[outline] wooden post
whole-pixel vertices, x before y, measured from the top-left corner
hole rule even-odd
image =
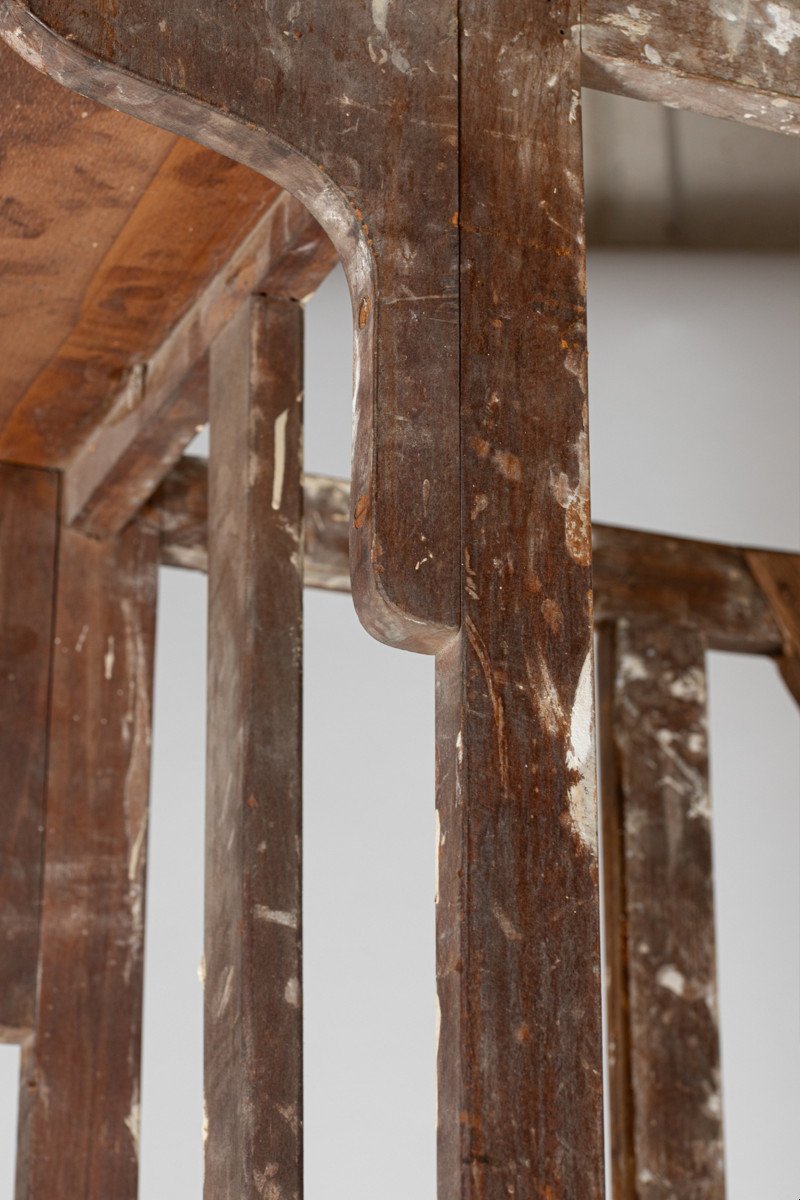
[[[205,1058],[207,1128],[205,1194],[209,1198],[300,1200],[302,1181],[301,866],[302,465],[302,308],[292,301],[255,298],[220,337],[211,350],[211,451],[209,473],[209,705],[207,828]]]
[[[0,796],[0,1040],[15,1042],[30,1034],[34,1021],[38,954],[48,716],[59,497],[58,477],[54,473],[2,464],[0,468],[0,775],[3,781]]]
[[[614,1200],[659,1200],[678,1195],[698,1200],[723,1200],[724,1186],[706,713],[705,643],[696,631],[642,618],[603,628],[600,654],[603,842],[609,1018],[610,1098]]]
[[[33,1038],[23,1057],[17,1200],[49,1200],[58,1195],[87,1200],[136,1200],[139,1140],[139,1089],[145,870],[158,531],[134,522],[119,539],[102,543],[63,528],[60,534],[47,777],[45,848],[37,1005]]]
[[[469,0],[461,6],[461,295],[462,631],[438,659],[439,857],[438,964],[441,1029],[439,1047],[439,1200],[507,1200],[508,1196],[595,1200],[603,1195],[598,883],[593,733],[592,631],[585,354],[584,254],[578,45],[572,36],[578,4],[514,0],[496,6]]]

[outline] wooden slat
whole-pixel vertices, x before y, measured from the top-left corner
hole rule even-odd
[[[720,117],[725,117],[784,133],[800,134],[800,11],[792,1],[750,0],[746,3],[715,4],[704,0],[684,0],[680,5],[668,0],[651,0],[645,5],[631,5],[625,0],[584,0],[580,30],[584,85]]]
[[[697,631],[641,619],[601,631],[601,743],[604,880],[609,1010],[611,1143],[614,1200],[664,1200],[677,1195],[698,1200],[724,1200],[724,1182],[706,709],[705,646]]]
[[[58,478],[54,473],[0,464],[0,777],[3,783],[0,792],[0,1040],[17,1041],[33,1028],[37,976],[49,690],[58,520]]]
[[[133,523],[119,540],[102,542],[62,529],[59,554],[46,811],[45,850],[37,1011],[33,1041],[23,1060],[17,1200],[50,1200],[59,1195],[88,1200],[136,1200],[139,1141],[139,1094],[145,870],[151,723],[151,698],[158,540],[156,529]]]
[[[301,837],[302,495],[302,308],[291,301],[256,298],[241,312],[212,347],[209,575],[209,707],[206,908],[205,1077],[207,1119],[205,1193],[208,1198],[299,1200],[302,1190]]]
[[[668,623],[689,623],[702,632],[710,648],[771,655],[781,653],[783,635],[767,599],[751,570],[750,552],[733,547],[596,524],[592,528],[595,619],[600,622],[637,615],[659,614]],[[349,590],[347,548],[349,489],[346,480],[306,475],[305,480],[305,533],[304,586],[343,591]],[[207,569],[207,465],[204,460],[183,458],[156,494],[152,504],[162,526],[162,563],[203,571]],[[784,570],[800,570],[800,556],[776,555]]]
[[[439,1200],[506,1200],[510,1196],[598,1199],[603,1195],[602,1074],[596,812],[593,739],[592,632],[586,412],[584,253],[578,52],[568,35],[579,5],[538,0],[507,0],[501,6],[468,0],[461,4],[461,357],[463,630],[438,660],[439,871],[437,968],[441,1017],[439,1048]]]
[[[745,555],[748,564],[768,601],[781,634],[782,644],[778,660],[778,665],[786,685],[800,705],[800,556],[759,550],[748,550]]]

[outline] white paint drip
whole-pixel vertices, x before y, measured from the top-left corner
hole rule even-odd
[[[288,408],[275,419],[274,428],[274,469],[271,508],[277,512],[280,508],[284,482],[286,454],[286,432],[289,410]]]
[[[380,34],[384,37],[388,37],[388,18],[389,0],[372,0],[372,15],[373,23]]]
[[[89,631],[89,625],[83,625],[77,640],[75,647],[75,653],[81,653]]]
[[[789,51],[794,40],[800,37],[800,21],[793,14],[792,10],[785,5],[770,2],[766,6],[766,12],[775,29],[764,34],[765,41],[782,55],[786,55]]]
[[[569,788],[569,810],[572,827],[582,844],[596,857],[598,849],[597,811],[595,785],[594,710],[594,678],[592,652],[588,651],[581,670],[573,704],[570,723],[570,742],[567,752],[566,761],[568,769],[577,773],[579,777]]]
[[[298,927],[298,919],[295,913],[279,910],[275,910],[263,905],[256,905],[254,911],[256,918],[265,922],[276,924],[295,929]]]
[[[140,1135],[141,1119],[138,1082],[134,1081],[130,1110],[128,1116],[124,1119],[124,1123],[130,1134],[133,1144],[136,1158],[138,1161],[140,1149]]]
[[[109,636],[107,640],[107,649],[104,655],[104,677],[106,681],[112,680],[115,661],[115,640],[113,636]]]
[[[518,942],[523,940],[521,934],[507,914],[500,909],[498,905],[492,905],[492,912],[494,917],[507,940]]]
[[[287,982],[284,993],[285,1002],[292,1007],[298,1008],[300,1004],[300,986],[297,977],[291,977]]]

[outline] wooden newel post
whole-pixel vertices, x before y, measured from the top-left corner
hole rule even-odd
[[[206,1196],[210,1198],[298,1200],[302,1193],[301,846],[302,598],[302,308],[293,301],[255,297],[217,340],[211,351],[211,447],[209,477],[209,670],[205,984]]]

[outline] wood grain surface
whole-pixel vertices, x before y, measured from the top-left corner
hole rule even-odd
[[[119,540],[99,542],[71,530],[62,530],[59,548],[46,810],[45,845],[37,1006],[33,1038],[23,1057],[16,1200],[51,1200],[56,1196],[79,1196],[86,1200],[136,1200],[139,1147],[139,1084],[146,855],[158,532],[135,522]]]
[[[302,986],[301,959],[302,584],[302,308],[292,301],[255,298],[225,330],[211,350],[211,420],[209,576],[209,687],[206,826],[205,1075],[206,1102],[205,1191],[206,1198],[299,1200],[302,1195]]]
[[[1,464],[0,469],[0,771],[3,777],[0,792],[0,1040],[18,1041],[33,1030],[38,959],[49,704],[58,528],[59,481],[55,473]]]

